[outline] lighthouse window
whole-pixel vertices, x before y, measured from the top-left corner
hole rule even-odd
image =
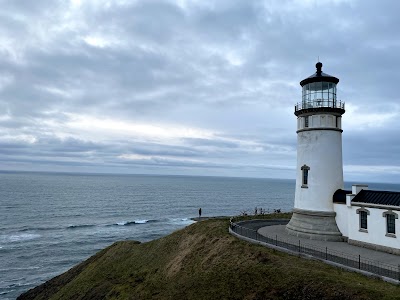
[[[306,169],[304,170],[303,171],[303,183],[304,185],[308,185],[308,170]]]
[[[310,167],[306,166],[308,165],[304,165],[301,167],[302,175],[302,186],[300,187],[304,188],[308,188],[308,176],[310,168]]]
[[[329,100],[334,100],[336,99],[335,95],[336,97],[335,87],[336,89],[336,84],[332,83],[329,83]]]
[[[304,118],[304,127],[309,127],[309,117],[307,116],[305,117]]]
[[[386,236],[393,237],[395,237],[396,230],[395,229],[395,219],[399,218],[397,217],[399,216],[395,213],[391,211],[388,211],[383,213],[383,216],[386,217]]]
[[[327,82],[322,82],[322,89],[323,97],[321,97],[325,100],[328,100],[329,98],[329,83]]]
[[[336,83],[327,82],[323,81],[324,82],[315,82],[304,85],[302,93],[303,105],[304,108],[323,107],[335,107],[336,97]]]
[[[361,208],[356,210],[356,213],[359,214],[359,231],[362,232],[368,232],[367,230],[368,228],[367,217],[370,213],[367,209],[363,208]]]

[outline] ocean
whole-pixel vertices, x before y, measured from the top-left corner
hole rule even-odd
[[[202,207],[202,216],[234,216],[246,212],[252,214],[255,207],[262,208],[268,213],[276,209],[291,211],[293,207],[295,184],[295,180],[209,177],[136,175],[72,174],[2,172],[0,176],[0,300],[14,299],[23,292],[40,284],[64,272],[104,248],[119,240],[137,240],[143,242],[159,238],[193,223],[192,218],[198,216],[198,209]],[[400,191],[400,185],[382,184],[371,184],[370,189],[395,190]]]

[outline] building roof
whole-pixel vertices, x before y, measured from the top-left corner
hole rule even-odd
[[[361,190],[353,199],[352,202],[361,203],[379,204],[381,205],[400,206],[400,192],[384,191],[365,190]]]
[[[346,202],[346,195],[352,193],[351,191],[347,190],[338,189],[333,195],[333,203],[340,203],[345,204]]]
[[[322,72],[322,63],[320,62],[319,61],[316,65],[317,70],[316,73],[304,79],[300,82],[300,85],[303,86],[306,84],[314,82],[331,82],[337,84],[339,81],[339,79],[326,73]]]

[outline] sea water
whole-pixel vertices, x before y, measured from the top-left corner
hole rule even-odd
[[[125,240],[136,240],[144,242],[161,237],[192,223],[191,217],[197,217],[198,209],[202,207],[202,216],[232,216],[246,213],[253,214],[255,207],[262,208],[268,213],[276,209],[284,211],[292,211],[295,186],[295,180],[175,176],[119,175],[36,173],[0,173],[0,299],[15,299],[19,294],[60,274],[116,241]],[[392,190],[400,190],[398,185],[376,185],[370,188]]]

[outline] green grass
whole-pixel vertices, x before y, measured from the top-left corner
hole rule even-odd
[[[20,299],[400,299],[400,288],[394,285],[329,266],[320,262],[300,258],[239,240],[228,233],[229,218],[201,221],[163,238],[146,243],[128,242],[118,242],[103,250],[78,266],[23,295]],[[282,218],[283,214],[275,216]]]

